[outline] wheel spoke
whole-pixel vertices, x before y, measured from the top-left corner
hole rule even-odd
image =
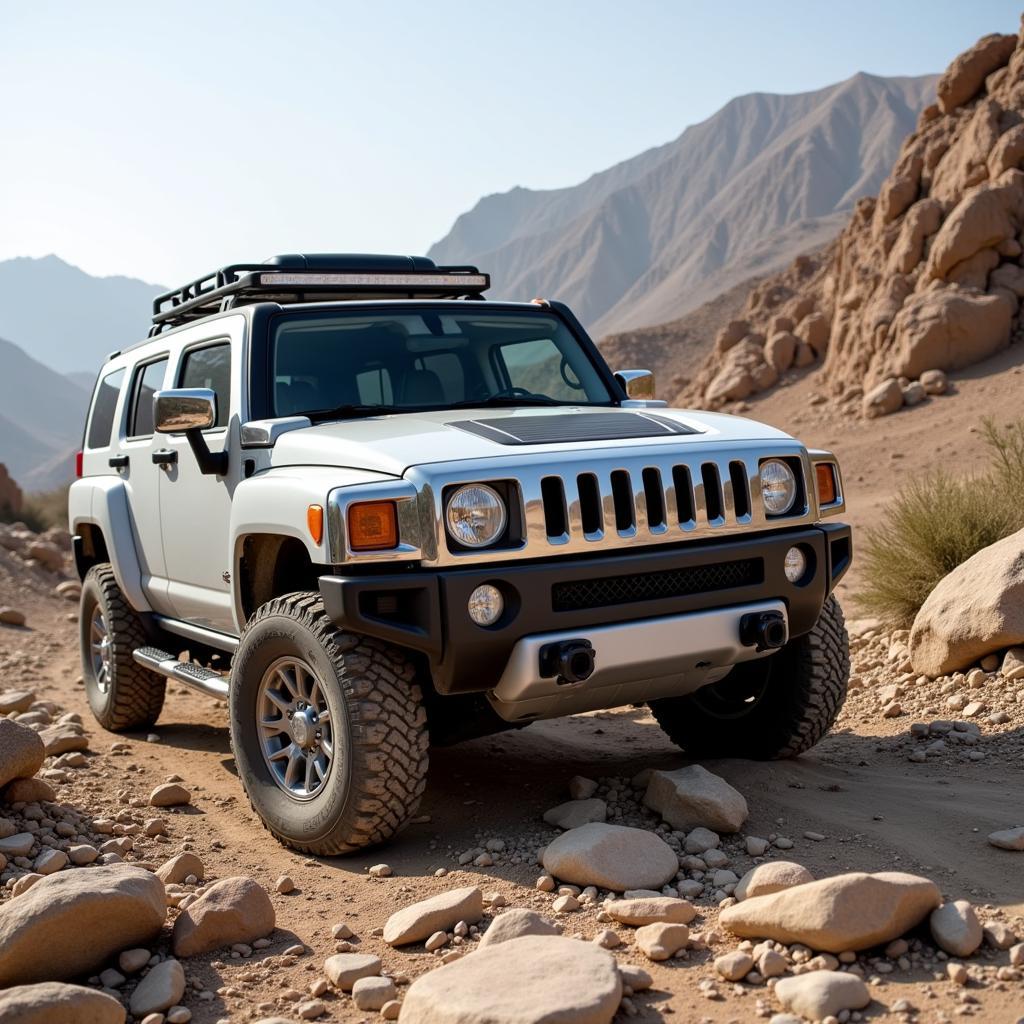
[[[268,687],[264,692],[266,699],[275,706],[285,715],[290,710],[292,702],[279,692]]]
[[[272,762],[276,762],[286,758],[290,760],[295,745],[289,742],[287,745],[283,746],[276,751],[269,754],[268,759]]]
[[[330,723],[331,718],[330,715],[330,708],[325,705],[318,713],[318,717],[321,724]]]
[[[313,777],[313,772],[315,764],[315,756],[311,753],[307,753],[305,760],[305,788],[307,793],[311,793],[315,787],[315,783]]]
[[[268,718],[262,718],[259,724],[262,729],[274,733],[287,733],[287,727],[285,718],[272,719]]]
[[[293,786],[299,771],[299,766],[303,759],[301,753],[293,744],[290,748],[290,755],[285,772],[284,779],[285,785],[290,788]]]
[[[277,673],[278,677],[282,680],[287,691],[290,692],[293,698],[297,698],[300,696],[294,674],[294,666],[291,666],[291,671],[283,667],[278,668]]]

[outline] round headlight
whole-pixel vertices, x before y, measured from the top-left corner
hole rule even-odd
[[[500,617],[504,609],[504,601],[498,588],[490,584],[484,584],[475,588],[468,599],[468,613],[473,622],[481,626],[489,626],[494,624]]]
[[[794,505],[797,495],[797,482],[794,473],[786,463],[777,459],[770,459],[763,462],[760,467],[760,477],[762,498],[766,512],[770,515],[780,515],[789,511]]]
[[[456,542],[469,547],[482,547],[492,543],[503,533],[507,519],[505,505],[494,489],[481,483],[460,487],[450,496],[446,511],[446,523],[449,534]]]

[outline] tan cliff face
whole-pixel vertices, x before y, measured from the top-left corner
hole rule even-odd
[[[817,364],[824,384],[834,398],[858,407],[864,394],[894,379],[904,391],[929,370],[957,371],[986,358],[1009,345],[1021,328],[1020,300],[1024,295],[1024,114],[1024,46],[1017,35],[989,35],[955,59],[937,83],[937,102],[924,109],[877,198],[859,200],[850,222],[834,244],[819,256],[802,258],[786,271],[759,284],[749,297],[742,317],[719,332],[715,350],[683,392],[683,399],[718,407],[772,386],[783,372]],[[865,400],[865,410],[870,416],[881,409]]]
[[[0,514],[14,517],[21,513],[22,506],[22,491],[11,477],[5,465],[0,462]]]

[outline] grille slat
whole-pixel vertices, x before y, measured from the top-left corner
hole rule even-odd
[[[562,582],[552,586],[552,607],[555,612],[581,611],[594,608],[687,596],[761,584],[764,576],[763,559],[757,558],[686,568]]]

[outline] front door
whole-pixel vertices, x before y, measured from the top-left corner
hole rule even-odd
[[[240,343],[241,327],[239,322],[236,339],[221,337],[188,344],[182,351],[169,388],[208,388],[217,394],[217,420],[213,428],[202,432],[211,451],[228,450],[231,456],[226,476],[203,475],[184,434],[161,434],[165,446],[174,453],[174,461],[167,466],[160,479],[161,524],[170,602],[175,617],[224,632],[234,632],[230,519],[232,495],[240,475],[238,402],[241,391]]]

